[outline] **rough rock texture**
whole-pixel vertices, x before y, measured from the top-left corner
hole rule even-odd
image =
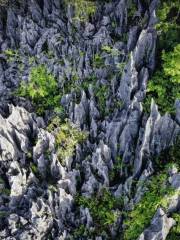
[[[139,240],[149,240],[153,239],[158,240],[162,240],[166,239],[167,235],[168,234],[170,229],[175,223],[175,222],[172,218],[168,218],[164,211],[160,208],[159,208],[156,213],[153,219],[152,220],[150,227],[144,231],[144,232],[139,238]]]
[[[137,10],[134,14],[134,20],[128,25],[128,11],[127,0],[117,0],[107,3],[99,4],[95,15],[88,23],[80,24],[73,21],[73,10],[70,6],[67,10],[62,1],[54,0],[29,0],[24,2],[18,7],[9,6],[7,10],[0,6],[0,175],[1,179],[0,188],[0,239],[14,240],[41,239],[73,239],[72,233],[75,228],[82,224],[89,228],[93,227],[93,221],[88,208],[82,208],[76,209],[74,204],[77,192],[85,196],[92,196],[104,188],[109,189],[115,197],[125,196],[125,209],[131,209],[134,204],[138,202],[143,194],[140,185],[134,186],[133,181],[146,181],[153,172],[153,158],[173,144],[180,131],[179,102],[176,102],[177,113],[175,119],[167,114],[161,117],[156,104],[152,99],[150,115],[144,113],[142,103],[146,96],[146,88],[149,77],[153,72],[156,64],[155,57],[157,35],[154,25],[157,21],[155,12],[158,0],[153,0],[146,4],[136,0]],[[102,85],[108,88],[108,97],[104,104],[107,114],[103,114],[91,81],[85,90],[81,89],[80,98],[78,102],[73,90],[67,93],[62,97],[61,102],[69,119],[83,130],[89,131],[89,137],[83,144],[76,147],[73,157],[67,158],[63,164],[58,160],[53,133],[49,133],[45,128],[48,118],[48,113],[44,119],[36,115],[30,102],[12,95],[21,80],[27,82],[31,65],[46,64],[49,70],[56,78],[62,88],[72,79],[74,72],[80,84],[95,76],[95,84],[99,89]],[[173,219],[168,217],[164,210],[158,209],[150,225],[139,238],[139,240],[164,240],[174,223]],[[115,182],[111,182],[110,175],[118,157],[122,157],[122,166],[118,173],[118,177]],[[21,57],[9,62],[5,50],[10,48],[17,49]],[[122,229],[122,221],[115,223],[116,227],[111,229],[108,239],[115,239]],[[118,54],[109,54],[100,50],[103,45],[109,45],[118,50]],[[180,180],[179,173],[171,176],[170,182],[174,188],[178,188]],[[99,55],[103,61],[103,65],[93,64],[94,55]],[[171,211],[175,212],[179,203],[179,197],[172,201]],[[124,70],[120,71],[117,64],[125,64]],[[103,236],[96,236],[97,240],[104,239]],[[142,19],[146,19],[140,24],[136,23]],[[114,102],[121,102],[117,106]],[[24,69],[19,69],[22,64]]]

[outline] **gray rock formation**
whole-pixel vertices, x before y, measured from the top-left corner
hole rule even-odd
[[[92,232],[97,227],[89,208],[76,205],[76,197],[80,195],[89,198],[96,196],[105,188],[117,199],[123,198],[123,206],[113,210],[119,212],[131,210],[142,198],[145,190],[141,182],[146,183],[155,171],[155,163],[154,158],[173,145],[180,132],[180,102],[176,101],[176,116],[172,118],[170,114],[161,115],[156,104],[152,98],[150,115],[144,113],[143,102],[146,96],[147,83],[155,69],[156,61],[156,50],[157,34],[154,26],[157,21],[156,14],[158,0],[149,1],[145,4],[141,1],[135,1],[136,9],[129,24],[130,11],[127,0],[98,1],[96,12],[85,24],[75,20],[73,7],[64,5],[64,1],[54,0],[25,0],[20,5],[16,4],[5,8],[0,6],[0,239],[15,240],[40,239],[97,239],[115,239],[122,235],[123,227],[123,218],[121,214],[114,223],[108,229],[108,236],[103,231],[90,238],[87,232]],[[66,117],[82,130],[88,132],[88,139],[76,147],[72,156],[65,158],[63,162],[59,161],[55,137],[53,133],[48,131],[46,127],[53,114],[47,111],[43,117],[38,116],[32,103],[27,99],[18,97],[13,94],[21,82],[27,83],[32,68],[43,63],[57,80],[60,88],[61,99],[60,103],[64,108]],[[140,236],[138,240],[165,240],[175,222],[168,214],[179,211],[179,196],[173,196],[167,212],[160,207],[155,214],[150,225]],[[169,181],[173,187],[179,190],[180,176],[177,169],[171,174]],[[83,226],[87,229],[85,236],[76,237],[74,231]],[[8,48],[18,52],[14,58],[10,60],[7,52]],[[144,19],[144,23],[137,23],[137,19]],[[107,45],[111,50],[107,51]],[[115,177],[112,176],[115,171]]]
[[[152,220],[150,227],[144,231],[138,239],[139,240],[153,240],[151,239],[160,240],[165,240],[170,229],[175,223],[175,222],[172,218],[168,218],[164,211],[160,208],[159,208],[156,213],[153,219]]]

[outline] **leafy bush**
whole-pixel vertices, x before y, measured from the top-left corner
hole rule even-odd
[[[118,213],[112,210],[118,208],[120,203],[118,198],[117,200],[110,192],[105,189],[103,189],[101,193],[97,196],[93,196],[92,198],[88,198],[81,196],[77,196],[76,198],[76,202],[78,206],[82,206],[89,209],[91,215],[93,219],[94,227],[95,227],[94,232],[90,234],[96,236],[99,234],[102,234],[103,232],[107,232],[109,227],[114,223],[115,223],[118,217]],[[81,237],[83,236],[85,235],[81,235]]]
[[[176,99],[180,99],[180,44],[178,44],[174,49],[172,52],[167,52],[167,53],[163,51],[162,56],[162,67],[160,70],[156,71],[151,80],[148,84],[147,93],[147,97],[144,103],[148,106],[150,102],[151,97],[153,97],[158,105],[159,106],[159,110],[163,113],[168,111],[169,112],[173,112],[174,110],[174,103]]]
[[[103,51],[110,55],[115,56],[119,56],[120,55],[120,51],[116,48],[114,48],[108,45],[104,45],[103,47],[102,45],[102,49],[101,47],[102,51]]]
[[[172,216],[172,217],[176,222],[175,226],[170,230],[170,232],[167,237],[167,240],[179,240],[180,234],[180,214],[176,213],[175,212]]]
[[[61,110],[60,107],[60,100],[61,96],[59,92],[59,89],[58,84],[56,80],[53,76],[52,74],[48,73],[47,69],[46,69],[45,65],[40,65],[32,68],[30,74],[28,83],[22,82],[21,83],[19,88],[16,93],[17,93],[17,95],[22,97],[29,98],[32,102],[38,114],[43,114],[47,110],[53,110],[51,109]]]
[[[6,54],[7,60],[7,61],[11,63],[11,62],[15,61],[15,60],[19,62],[20,60],[20,56],[17,50],[8,49],[4,51],[5,56]]]
[[[112,181],[118,176],[119,179],[119,172],[121,171],[123,164],[121,155],[120,157],[119,155],[116,159],[115,163],[114,164],[113,168],[110,173],[110,180]]]
[[[73,237],[78,239],[80,237],[87,237],[91,236],[91,234],[89,230],[83,225],[80,225],[79,227],[75,229],[73,233]]]
[[[56,148],[58,153],[58,158],[63,165],[65,158],[72,156],[76,145],[83,142],[87,137],[87,133],[83,131],[81,131],[74,125],[67,121],[64,123],[62,123],[60,119],[57,117],[55,118],[54,118],[47,128],[47,130],[53,133],[55,137],[56,144]]]
[[[95,95],[97,99],[98,104],[101,115],[104,116],[107,114],[106,103],[106,102],[108,95],[108,86],[106,85],[101,85],[103,86],[95,87]]]
[[[104,67],[104,60],[98,53],[94,55],[93,62],[93,67],[98,68]]]
[[[131,24],[133,20],[133,17],[137,9],[137,7],[134,1],[132,0],[128,0],[127,3],[128,18],[128,23]]]
[[[173,145],[168,149],[164,150],[160,155],[154,158],[154,168],[157,172],[157,175],[152,177],[150,182],[146,185],[147,189],[145,194],[139,203],[135,207],[133,211],[128,213],[125,223],[127,227],[125,231],[125,240],[131,239],[132,240],[137,238],[145,228],[149,225],[151,220],[154,215],[157,208],[161,206],[165,208],[167,207],[169,203],[170,197],[177,192],[165,184],[168,179],[167,171],[170,165],[175,165],[179,170],[180,164],[179,159],[180,155],[179,144],[180,139],[178,137]],[[173,231],[172,236],[176,236],[178,232],[178,223]],[[176,238],[171,237],[175,240]]]
[[[180,36],[180,32],[179,19],[178,21],[179,15],[179,0],[170,1],[162,0],[161,0],[158,11],[157,10],[157,15],[159,19],[159,23],[156,26],[157,31],[158,29],[159,41],[159,48],[160,50],[164,49],[167,51],[171,51],[179,42]]]
[[[31,171],[32,171],[35,176],[39,176],[39,174],[38,167],[33,163],[31,163],[30,166]]]
[[[179,85],[180,71],[179,73],[180,65],[180,46],[179,41],[180,37],[179,12],[179,0],[171,1],[161,0],[157,13],[158,19],[159,17],[159,22],[156,26],[159,38],[158,39],[158,50],[157,48],[158,56],[157,64],[158,63],[157,69],[154,75],[148,85],[148,92],[147,97],[144,104],[145,111],[148,111],[150,107],[151,97],[154,97],[159,106],[159,108],[162,113],[167,112],[172,112],[174,111],[173,107],[175,99],[180,97],[180,89]]]
[[[88,20],[89,16],[91,16],[95,13],[96,9],[95,1],[87,0],[65,0],[66,5],[69,4],[73,6],[75,10],[75,15],[74,19],[76,20],[83,21],[81,22]]]
[[[167,148],[160,153],[160,155],[154,157],[153,161],[154,163],[154,169],[157,171],[163,171],[165,166],[168,164],[175,165],[180,171],[180,160],[179,162],[180,156],[180,147],[179,149],[180,143],[180,136],[176,138],[173,145],[168,148]]]
[[[134,240],[138,238],[138,237],[149,224],[155,213],[158,207],[162,206],[162,207],[166,208],[168,205],[170,196],[175,192],[170,187],[166,186],[166,182],[168,178],[166,171],[162,173],[152,177],[151,181],[147,184],[147,190],[144,195],[140,202],[136,205],[134,209],[128,213],[126,218],[125,223],[126,228],[124,234],[124,240]]]

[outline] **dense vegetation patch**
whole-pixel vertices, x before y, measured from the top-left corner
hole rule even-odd
[[[174,213],[172,216],[172,217],[176,222],[175,227],[174,225],[172,229],[171,229],[169,234],[168,235],[166,240],[179,240],[180,236],[180,214],[178,213]]]
[[[76,145],[81,143],[86,140],[87,136],[88,136],[86,132],[80,130],[78,127],[71,123],[67,121],[64,123],[62,123],[60,118],[56,117],[51,121],[51,122],[47,128],[48,131],[54,134],[55,138],[55,143],[57,151],[58,158],[61,163],[64,164],[65,159],[73,155],[75,148]]]
[[[174,104],[176,99],[180,99],[180,44],[178,44],[174,49],[174,50],[166,53],[164,50],[162,53],[162,66],[156,71],[148,85],[147,91],[147,95],[146,104],[150,105],[151,97],[153,97],[154,98],[159,107],[159,109],[162,113],[167,112],[173,112],[174,110]]]
[[[180,13],[179,0],[168,1],[166,0],[161,0],[160,3],[159,7],[157,11],[157,15],[159,19],[159,22],[156,26],[156,30],[157,28],[159,38],[158,45],[158,50],[162,51],[160,50],[170,51],[179,43],[180,35],[180,24],[179,26],[180,20]]]
[[[92,16],[96,11],[96,6],[95,1],[89,0],[65,0],[65,4],[67,5],[69,4],[74,7],[75,14],[74,18],[75,20],[84,21],[88,20],[89,16]]]
[[[163,171],[165,166],[168,164],[175,164],[177,167],[179,171],[180,169],[180,150],[179,145],[180,147],[180,136],[178,136],[174,142],[174,144],[168,148],[167,148],[161,152],[159,156],[155,156],[154,159],[154,167],[157,172],[162,171]]]
[[[60,104],[60,96],[58,84],[56,80],[53,76],[53,75],[48,72],[45,66],[46,65],[40,65],[32,68],[30,73],[29,80],[27,83],[23,81],[20,85],[19,89],[17,91],[17,95],[23,97],[29,98],[32,102],[35,108],[36,108],[36,112],[41,115],[47,110],[55,109],[59,108]]]
[[[74,233],[76,237],[92,236],[96,237],[100,234],[106,236],[107,236],[108,233],[112,224],[116,222],[118,217],[120,213],[114,210],[118,208],[119,208],[121,204],[120,200],[115,198],[108,190],[104,189],[100,192],[100,194],[99,195],[95,195],[90,198],[89,198],[82,196],[77,196],[76,199],[76,204],[79,206],[83,206],[84,208],[88,208],[93,219],[93,223],[94,227],[91,232],[84,227],[80,226],[80,228],[76,229]]]
[[[125,213],[125,222],[126,228],[124,234],[124,240],[134,240],[138,238],[138,237],[143,231],[147,227],[148,227],[158,207],[166,208],[170,201],[172,195],[176,194],[176,191],[169,186],[168,181],[168,171],[170,166],[175,165],[179,172],[180,168],[180,150],[179,146],[180,142],[179,136],[174,143],[174,145],[169,148],[165,150],[158,156],[154,158],[154,168],[156,171],[156,175],[152,176],[147,184],[145,185],[146,191],[144,195],[140,201],[135,207],[132,211],[128,212],[127,215]],[[168,240],[177,240],[173,236],[178,236],[180,231],[178,224],[180,221],[176,214],[173,214],[177,223],[174,227],[170,236],[173,237]]]
[[[145,99],[144,108],[148,111],[152,96],[159,107],[159,109],[162,113],[169,112],[171,113],[174,112],[174,104],[176,99],[180,99],[180,46],[179,42],[180,36],[180,24],[179,26],[180,19],[179,2],[178,0],[172,1],[164,1],[162,0],[159,9],[157,13],[159,19],[159,23],[155,26],[158,32],[158,50],[157,48],[158,56],[158,64],[157,69],[148,84],[147,93],[147,98]]]
[[[140,202],[139,202],[131,212],[127,213],[127,216],[125,222],[125,226],[126,228],[124,234],[124,240],[136,240],[146,227],[148,227],[156,211],[160,206],[166,208],[168,205],[170,198],[175,192],[169,187],[167,185],[168,176],[166,172],[162,173],[152,177],[150,181],[146,186],[147,190],[144,195]]]

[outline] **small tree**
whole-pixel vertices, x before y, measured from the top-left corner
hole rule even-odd
[[[45,65],[40,65],[32,68],[30,74],[28,83],[22,82],[21,83],[19,88],[17,91],[17,95],[28,98],[31,100],[38,114],[42,114],[46,111],[44,110],[49,110],[54,109],[60,107],[60,99],[61,97],[60,92],[57,81],[56,80],[52,74],[48,73],[47,69],[46,69]]]

